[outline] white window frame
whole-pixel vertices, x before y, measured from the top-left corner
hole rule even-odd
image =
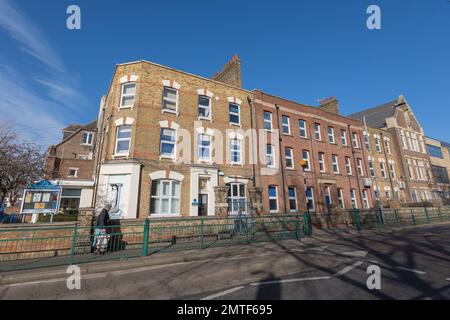
[[[330,126],[328,126],[327,129],[328,138],[328,142],[332,144],[336,144],[335,143],[334,128]]]
[[[266,164],[268,168],[274,168],[276,167],[275,154],[274,145],[270,144],[266,144]],[[269,154],[269,148],[271,152]],[[271,146],[270,147],[270,148],[267,147]],[[268,160],[271,159],[271,161]]]
[[[359,141],[358,134],[356,132],[352,132],[352,139],[353,147],[356,149],[360,148],[359,147]]]
[[[309,186],[308,185],[306,189],[310,189],[311,191],[311,196],[308,196],[306,191],[305,193],[307,201],[308,204],[310,202],[307,200],[311,200],[312,204],[312,207],[308,210],[312,212],[316,211],[315,210],[315,206],[314,193],[314,188]]]
[[[376,150],[379,154],[380,153],[382,152],[381,142],[381,138],[379,136],[375,135],[374,137],[375,141],[375,144]]]
[[[305,149],[302,149],[301,153],[302,155],[302,161],[303,159],[306,163],[307,161],[307,166],[304,167],[304,171],[309,171],[307,172],[311,171],[311,168],[310,155],[309,151]],[[305,158],[304,152],[306,152],[306,156]]]
[[[327,172],[326,171],[325,157],[325,153],[321,152],[319,152],[318,155],[319,171],[323,173]]]
[[[290,186],[289,185],[288,190],[289,208],[290,212],[297,212],[298,210],[297,192],[296,187],[294,186]],[[292,209],[291,207],[291,203],[292,199],[295,203],[295,209]],[[290,189],[293,189],[294,193],[294,194],[293,198],[290,194]]]
[[[307,125],[307,121],[302,119],[300,119],[299,122],[299,134],[301,138],[308,138]],[[302,130],[304,133],[304,135],[302,135]],[[303,123],[303,127],[302,125]]]
[[[115,156],[128,156],[131,148],[131,143],[132,127],[133,126],[124,124],[116,127],[116,135],[115,152]],[[128,150],[125,152],[118,152],[118,148],[119,142],[123,142],[121,141],[128,141]],[[130,132],[130,137],[128,138],[118,138],[119,131],[122,129],[124,128],[122,127],[127,127],[127,130],[125,130]]]
[[[240,126],[241,124],[241,118],[240,113],[241,109],[239,104],[233,102],[229,102],[228,106],[229,114],[229,123],[233,125],[236,125]],[[232,115],[237,116],[239,121],[237,122],[233,122],[231,121],[231,117]],[[232,105],[238,108],[238,112],[233,112],[230,110]]]
[[[395,163],[393,162],[389,162],[388,164],[391,175],[391,178],[395,180],[397,176],[396,177]]]
[[[380,161],[379,164],[380,164],[380,168],[381,178],[385,179],[389,177],[388,176],[386,170],[386,166],[384,161]]]
[[[268,189],[269,207],[269,211],[273,213],[277,212],[279,211],[278,196],[278,187],[274,185],[269,185]],[[271,200],[275,200],[276,205],[276,209],[270,209],[270,202]],[[275,196],[271,196],[270,193],[270,189],[273,188],[275,189]]]
[[[334,174],[339,174],[339,163],[338,156],[334,154],[333,153],[331,157],[332,159],[332,170]],[[334,167],[335,165],[337,170],[333,170],[335,169]]]
[[[266,131],[271,131],[273,130],[272,117],[272,113],[268,111],[264,111],[263,114],[263,129]],[[267,123],[270,124],[270,129],[267,129],[266,126]],[[269,119],[266,119],[266,115],[269,115]]]
[[[345,209],[345,203],[343,189],[341,188],[336,189],[338,190],[338,203],[341,209]]]
[[[384,142],[385,148],[387,154],[390,155],[392,154],[391,145],[389,140],[385,140]]]
[[[136,82],[125,82],[127,83],[122,83],[121,88],[121,93],[119,109],[122,109],[133,108],[135,103],[136,97],[136,93],[137,87]],[[130,94],[125,94],[125,87],[130,85],[134,85],[134,93]],[[130,98],[128,97],[133,97],[133,104],[131,105],[123,105],[123,102],[124,98]]]
[[[84,133],[83,131],[82,144],[82,145],[91,146],[93,145],[93,134],[94,133],[85,131]],[[86,140],[85,137],[88,137],[87,142],[84,140]]]
[[[289,147],[285,147],[285,164],[287,169],[293,169],[295,168],[294,161],[293,149]],[[291,164],[292,165],[288,166],[288,160],[290,160]],[[287,151],[289,150],[289,155],[287,155]]]
[[[349,177],[350,175],[351,177],[352,173],[351,158],[349,157],[345,157],[345,160],[346,172]]]
[[[347,131],[343,129],[341,129],[341,142],[343,146],[348,146],[347,135]]]
[[[371,177],[374,178],[376,177],[375,165],[375,161],[370,156],[368,160],[369,166],[369,172]]]
[[[365,175],[364,172],[363,162],[361,158],[358,158],[357,161],[357,171],[358,173],[361,177]]]
[[[78,176],[79,168],[71,167],[69,169],[69,173],[68,177],[71,178],[77,178]],[[75,174],[73,175],[69,174],[72,172],[70,171],[75,171]]]
[[[352,207],[358,209],[358,205],[356,193],[356,189],[352,189],[354,188],[350,189],[350,197],[352,205]]]
[[[212,135],[210,135],[206,133],[199,133],[198,136],[198,141],[197,152],[198,160],[201,162],[211,162],[212,160]],[[210,155],[206,158],[201,155],[203,153],[199,152],[203,149],[207,149],[208,151],[208,155]],[[204,141],[208,141],[206,140],[202,140],[203,137],[208,137],[209,143],[210,144],[206,146],[201,143]]]
[[[321,130],[321,124],[318,123],[314,123],[314,133],[316,141],[322,141]]]
[[[369,209],[370,207],[368,195],[368,193],[366,189],[364,189],[363,191],[362,189],[362,194],[363,206],[365,209]]]
[[[177,133],[175,129],[167,128],[161,128],[160,133],[160,157],[163,158],[167,158],[174,159],[176,156],[176,147]],[[162,140],[163,132],[163,130],[167,130],[173,133],[173,141]],[[163,144],[168,144],[173,145],[173,154],[163,154],[162,152],[163,148]]]
[[[200,119],[211,120],[212,118],[212,101],[211,97],[204,95],[199,95],[198,98],[198,118]],[[209,111],[209,117],[200,115],[200,110],[202,109],[204,109]],[[202,105],[200,104],[200,100],[201,98],[206,99],[209,101],[209,105],[207,106]]]
[[[181,188],[182,186],[180,181],[176,180],[162,179],[159,180],[154,180],[150,183],[157,183],[162,185],[165,183],[169,183],[169,195],[164,196],[163,194],[153,196],[150,191],[150,195],[151,201],[154,201],[154,199],[159,199],[159,210],[156,211],[159,213],[151,213],[150,209],[150,216],[179,216],[181,208]],[[178,200],[178,212],[161,213],[162,203],[163,205],[163,200],[169,200],[168,208],[170,212],[172,208],[172,200]],[[179,194],[177,198],[176,194],[174,197],[172,194],[173,184],[175,183],[179,184]],[[161,191],[163,188],[161,185]]]
[[[174,113],[178,114],[179,98],[179,90],[173,87],[165,86],[164,85],[163,90],[162,101],[163,99],[162,107],[162,111],[165,112]],[[164,96],[165,89],[166,90],[170,90],[175,91],[176,95],[176,98],[174,99],[169,98]],[[168,102],[175,103],[175,110],[171,109],[165,107],[165,103],[166,101]]]
[[[290,117],[285,115],[282,115],[282,133],[285,135],[291,135],[290,121]],[[284,122],[285,118],[287,121],[287,123]],[[285,130],[287,127],[287,132],[285,132]]]
[[[241,165],[242,163],[242,140],[235,138],[234,138],[230,140],[230,158],[231,164],[237,165]],[[238,158],[238,162],[233,159],[233,153],[236,153]],[[236,149],[232,148],[236,146],[239,147]]]

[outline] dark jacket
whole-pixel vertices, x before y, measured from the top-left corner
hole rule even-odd
[[[95,223],[95,227],[100,228],[106,227],[109,223],[110,220],[108,211],[106,209],[102,209],[102,210],[96,219]]]

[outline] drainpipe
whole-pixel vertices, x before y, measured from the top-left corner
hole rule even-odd
[[[254,157],[255,153],[255,151],[254,153],[256,147],[253,134],[254,132],[254,130],[253,130],[256,125],[254,125],[253,118],[254,107],[253,104],[252,99],[249,97],[247,97],[247,100],[250,107],[250,111],[251,129],[251,140],[252,148],[251,148],[253,164],[252,162],[253,187],[256,187],[256,166]],[[259,157],[256,157],[256,162],[258,158]]]
[[[279,141],[279,158],[281,173],[282,180],[282,184],[283,188],[282,189],[284,204],[284,213],[287,214],[287,204],[290,201],[286,201],[286,197],[285,182],[284,170],[282,156],[282,138],[280,129],[279,108],[279,107],[276,103],[275,105],[277,113],[277,122]]]
[[[395,193],[394,186],[393,182],[390,168],[386,150],[385,146],[384,141],[383,133],[380,133],[381,141],[382,146],[385,160],[387,164],[387,169],[389,177],[390,185],[391,185],[392,195],[396,194]],[[391,153],[392,151],[392,145],[391,147]]]
[[[352,153],[353,163],[356,164],[355,151],[353,143],[353,133],[351,130],[351,125],[348,125],[349,135],[350,133],[351,147]],[[356,171],[357,175],[356,176],[357,186],[359,190],[358,191],[361,206],[363,206],[362,192],[358,175],[357,170]],[[360,142],[359,140],[360,144],[361,144],[361,140]],[[361,145],[362,148],[363,146]]]
[[[100,148],[96,158],[95,159],[97,163],[96,164],[96,169],[94,181],[94,194],[93,194],[91,206],[95,208],[96,203],[97,199],[98,187],[99,176],[100,166],[100,162],[103,154],[104,138],[105,130],[104,125],[105,113],[106,109],[105,105],[106,103],[106,99],[105,97],[105,102],[102,107],[102,115],[100,127],[98,123],[97,124],[97,128],[96,132],[101,134],[100,135],[99,140],[99,148]],[[95,148],[97,147],[97,143],[94,147],[94,158],[95,156]],[[98,129],[98,128],[100,128],[100,133]]]

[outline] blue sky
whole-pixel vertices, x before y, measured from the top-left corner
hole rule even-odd
[[[234,54],[238,54],[243,62],[244,88],[249,89],[257,88],[270,93],[307,104],[317,105],[319,99],[337,95],[343,115],[393,100],[400,94],[405,95],[428,136],[450,141],[448,126],[450,118],[450,3],[446,0],[343,0],[273,1],[195,0],[171,1],[169,6],[165,1],[132,0],[122,1],[90,0],[39,0],[0,0],[0,122],[14,124],[24,138],[34,140],[45,145],[59,141],[61,128],[71,123],[86,123],[96,118],[100,97],[106,93],[116,63],[145,59],[207,77],[220,69]],[[82,15],[82,30],[72,32],[66,28],[66,8],[71,4],[80,5]],[[373,3],[381,7],[382,29],[373,31],[366,28],[367,7]]]

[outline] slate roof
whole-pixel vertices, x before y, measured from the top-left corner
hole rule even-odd
[[[381,128],[386,126],[386,118],[394,116],[397,100],[395,100],[385,104],[364,110],[357,113],[352,114],[348,115],[348,117],[363,121],[364,115],[366,118],[367,125],[372,127]]]

